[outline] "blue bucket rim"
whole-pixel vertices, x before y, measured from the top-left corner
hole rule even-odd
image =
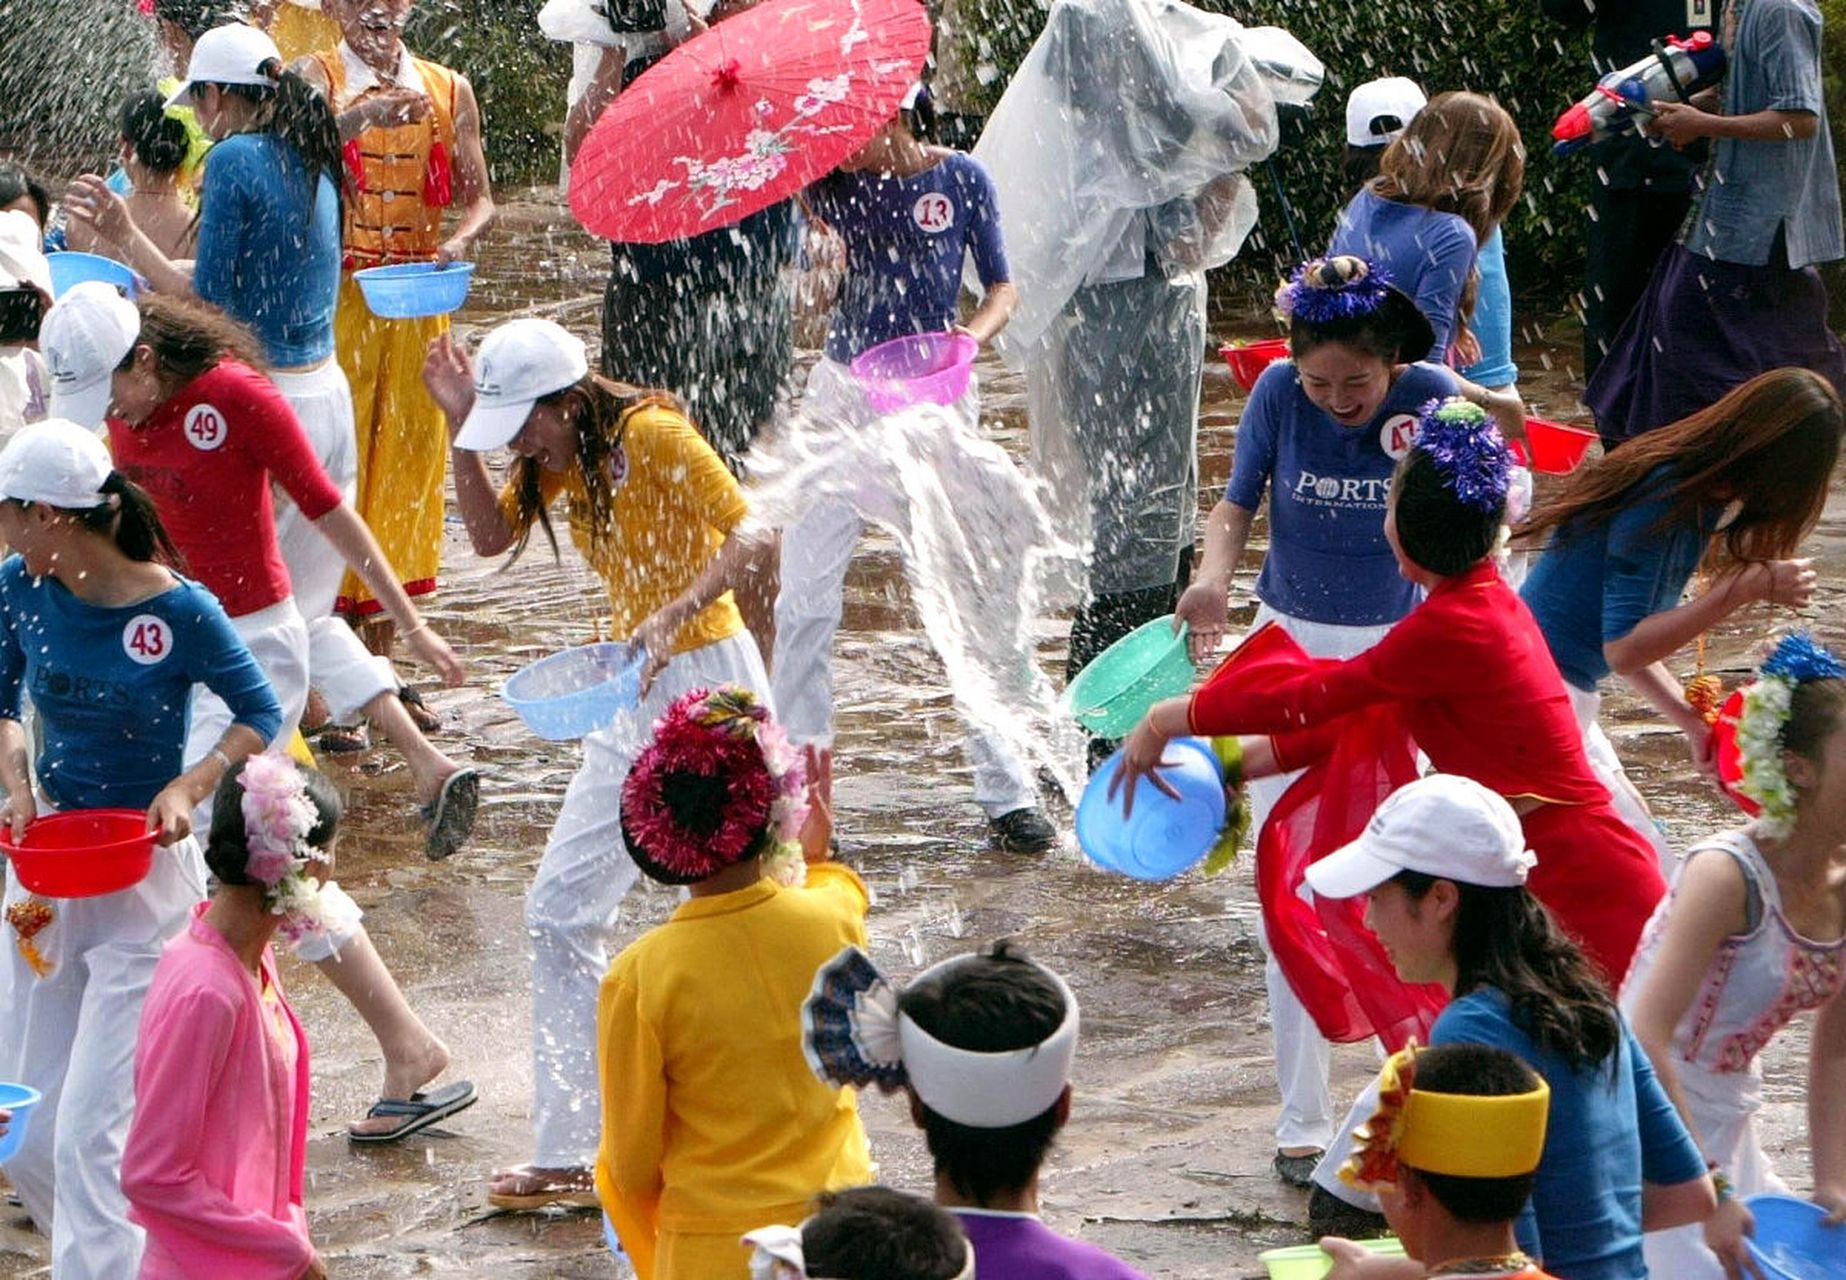
[[[646,652],[630,652],[629,641],[595,641],[559,650],[526,664],[505,678],[501,687],[501,698],[514,707],[537,707],[580,696],[622,679],[632,671],[645,664]],[[547,664],[557,663],[587,650],[602,650],[607,649],[622,651],[629,659],[603,681],[569,693],[540,698],[522,697],[511,690],[515,682]]]
[[[1081,687],[1085,675],[1104,661],[1112,650],[1124,645],[1159,624],[1171,625],[1175,615],[1167,614],[1143,624],[1119,638],[1094,658],[1070,680],[1063,693],[1065,707],[1076,717],[1101,714],[1108,709],[1107,701],[1097,705],[1078,707],[1074,695]],[[1173,641],[1182,646],[1189,642],[1190,622],[1182,622],[1178,631],[1172,633]],[[1135,679],[1143,679],[1148,673],[1144,672]],[[1129,686],[1125,686],[1123,690],[1118,690],[1117,696]]]
[[[43,1099],[43,1093],[33,1086],[10,1082],[0,1082],[0,1109],[17,1110],[38,1105]],[[5,1101],[4,1092],[10,1090],[22,1091],[25,1096],[13,1101]]]
[[[474,272],[476,265],[473,261],[457,260],[444,267],[433,261],[423,261],[387,264],[357,270],[352,274],[356,280],[388,281],[454,274],[468,276]]]

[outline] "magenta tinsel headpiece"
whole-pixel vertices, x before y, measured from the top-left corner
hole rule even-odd
[[[1464,505],[1485,515],[1505,505],[1514,459],[1503,437],[1484,409],[1459,397],[1428,401],[1419,412],[1419,427],[1414,447],[1430,457],[1452,493]]]
[[[799,754],[752,691],[727,684],[714,690],[695,689],[677,699],[654,725],[653,740],[636,761],[622,787],[621,822],[631,856],[653,879],[683,885],[704,879],[751,857],[773,853],[797,838],[806,813],[804,772]],[[672,778],[686,774],[713,780],[713,812],[699,815],[676,813],[665,792]]]
[[[1368,260],[1355,255],[1337,255],[1301,264],[1275,295],[1276,308],[1287,320],[1299,319],[1313,326],[1372,316],[1382,308],[1393,291],[1389,274]]]

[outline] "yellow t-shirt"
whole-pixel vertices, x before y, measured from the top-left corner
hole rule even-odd
[[[652,1280],[654,1245],[662,1233],[737,1235],[765,1223],[800,1220],[812,1195],[871,1181],[869,1147],[851,1090],[828,1087],[813,1074],[803,1053],[800,1010],[819,968],[848,944],[866,946],[867,889],[851,870],[833,862],[810,866],[806,888],[786,889],[765,878],[744,891],[687,900],[664,924],[637,939],[616,958],[601,985],[598,1022],[603,1134],[595,1171],[599,1196],[642,1280]]]
[[[607,586],[613,613],[612,636],[626,639],[642,621],[678,596],[700,574],[748,509],[736,479],[684,415],[659,400],[646,401],[625,413],[618,425],[620,444],[612,459],[612,528],[599,540],[593,538],[588,500],[580,469],[541,473],[540,494],[547,507],[561,494],[565,496],[572,540]],[[728,591],[686,622],[672,649],[683,653],[738,634],[743,622]],[[500,510],[510,525],[517,519],[517,493],[511,482],[501,491]]]

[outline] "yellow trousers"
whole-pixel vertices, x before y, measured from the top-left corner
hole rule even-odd
[[[421,372],[430,341],[449,330],[448,316],[386,319],[373,315],[349,272],[342,279],[335,324],[336,353],[352,390],[358,463],[355,509],[369,527],[408,595],[433,593],[440,564],[449,440],[445,419],[422,383]],[[337,610],[345,614],[375,614],[381,608],[356,575],[347,573]]]

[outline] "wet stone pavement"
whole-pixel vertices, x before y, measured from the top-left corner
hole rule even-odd
[[[1151,887],[1092,870],[1070,842],[1049,857],[1017,858],[988,848],[944,674],[923,639],[891,543],[872,534],[851,571],[837,651],[837,805],[843,850],[877,892],[870,928],[876,960],[898,974],[1005,935],[1066,975],[1084,1003],[1074,1114],[1042,1182],[1046,1220],[1115,1252],[1153,1276],[1192,1280],[1262,1275],[1258,1252],[1304,1239],[1305,1200],[1269,1173],[1275,1098],[1248,856],[1217,880],[1194,874]],[[523,898],[577,755],[575,745],[533,739],[494,694],[504,677],[539,655],[592,638],[603,612],[601,586],[567,546],[561,565],[536,544],[513,572],[474,556],[453,520],[441,591],[426,612],[471,666],[467,687],[428,694],[445,721],[440,744],[489,773],[473,843],[445,865],[426,863],[404,767],[388,749],[327,767],[351,801],[336,874],[366,909],[373,938],[420,1014],[453,1050],[453,1075],[474,1080],[481,1101],[446,1125],[390,1147],[351,1149],[342,1131],[375,1097],[382,1069],[375,1044],[356,1015],[317,974],[290,960],[284,976],[313,1043],[314,1087],[307,1195],[312,1232],[334,1277],[492,1276],[512,1280],[625,1276],[604,1248],[596,1214],[500,1215],[484,1201],[488,1173],[529,1156],[530,1028]],[[506,204],[458,327],[465,333],[515,314],[544,314],[593,337],[606,251],[571,228],[556,205],[539,196]],[[1625,691],[1606,703],[1605,720],[1635,778],[1680,844],[1735,821],[1736,812],[1694,778],[1679,742]],[[1797,1031],[1767,1054],[1767,1148],[1790,1184],[1806,1187],[1804,1036]],[[882,1181],[926,1194],[931,1180],[922,1141],[893,1099],[863,1099]],[[1813,545],[1824,583],[1809,618],[1826,638],[1845,640],[1846,490],[1837,488]],[[1215,357],[1208,365],[1200,442],[1206,505],[1225,478],[1242,398]],[[1553,417],[1573,417],[1574,331],[1521,352],[1528,396]],[[1022,382],[992,362],[982,368],[989,426],[1017,455],[1025,452]],[[1734,683],[1756,641],[1782,618],[1757,610],[1712,637],[1712,665]],[[14,1209],[0,1230],[0,1278],[46,1275],[46,1249]],[[643,881],[624,906],[621,943],[665,918],[677,895]],[[1376,1061],[1370,1047],[1345,1046],[1335,1053],[1335,1097],[1351,1097]],[[1046,669],[1061,674],[1065,623],[1045,617],[1037,632]],[[1232,598],[1238,618],[1249,619],[1255,553]],[[1052,798],[1052,813],[1068,833],[1069,807]],[[1213,341],[1237,335],[1217,323]]]

